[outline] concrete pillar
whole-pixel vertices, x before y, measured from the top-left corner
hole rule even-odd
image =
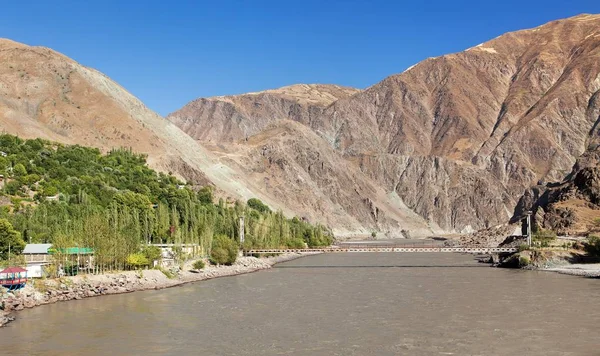
[[[531,217],[532,213],[533,212],[529,211],[525,214],[527,214],[527,242],[528,246],[531,246],[532,244],[532,240]]]

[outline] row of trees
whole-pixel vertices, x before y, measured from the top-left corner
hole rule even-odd
[[[2,193],[12,199],[13,205],[0,207],[0,244],[2,244],[2,218],[18,236],[17,240],[38,243],[52,243],[56,249],[76,246],[94,248],[95,262],[101,269],[116,270],[146,263],[150,256],[142,250],[149,243],[198,244],[200,255],[208,255],[215,245],[214,241],[217,236],[222,246],[224,238],[238,245],[239,217],[245,216],[245,247],[296,247],[329,245],[332,241],[332,232],[323,226],[310,224],[297,218],[289,219],[280,212],[272,212],[269,207],[257,199],[229,204],[220,199],[216,205],[210,186],[195,190],[169,174],[155,172],[146,165],[146,157],[124,149],[114,150],[105,155],[95,149],[79,146],[65,146],[41,140],[22,140],[12,135],[0,135],[0,150],[5,154],[0,161],[0,173],[9,179]],[[46,199],[57,194],[60,199]],[[14,251],[19,252],[18,242]],[[0,245],[0,259],[3,250]]]

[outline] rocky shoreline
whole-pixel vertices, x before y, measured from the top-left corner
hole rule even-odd
[[[600,278],[600,264],[597,263],[593,264],[574,264],[558,266],[549,267],[538,269],[544,271],[557,273],[562,274],[592,278]]]
[[[278,256],[265,258],[241,257],[231,266],[218,266],[208,265],[200,271],[193,270],[190,262],[185,264],[183,269],[173,278],[169,278],[159,270],[127,271],[113,274],[95,275],[82,275],[49,280],[36,280],[21,290],[14,292],[8,292],[0,296],[0,327],[15,319],[13,312],[42,305],[71,300],[79,300],[84,298],[154,289],[162,289],[204,280],[248,273],[271,268],[276,264],[305,256],[309,254],[288,253]]]

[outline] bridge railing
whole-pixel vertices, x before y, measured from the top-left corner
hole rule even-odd
[[[335,247],[317,248],[295,249],[253,249],[244,251],[245,254],[268,254],[291,253],[335,253],[358,252],[401,252],[405,253],[426,252],[465,253],[476,254],[505,253],[514,253],[518,251],[517,248],[503,247],[425,247],[421,246],[417,247],[410,247],[400,246],[374,247],[370,246],[368,247]]]

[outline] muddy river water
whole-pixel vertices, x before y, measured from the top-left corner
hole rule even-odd
[[[394,253],[349,253],[312,256],[281,264],[270,270],[239,276],[216,279],[164,290],[139,292],[48,305],[17,313],[17,320],[0,330],[0,354],[13,355],[600,355],[600,280],[561,275],[547,272],[496,269],[476,262],[471,256],[445,253],[398,254]]]

